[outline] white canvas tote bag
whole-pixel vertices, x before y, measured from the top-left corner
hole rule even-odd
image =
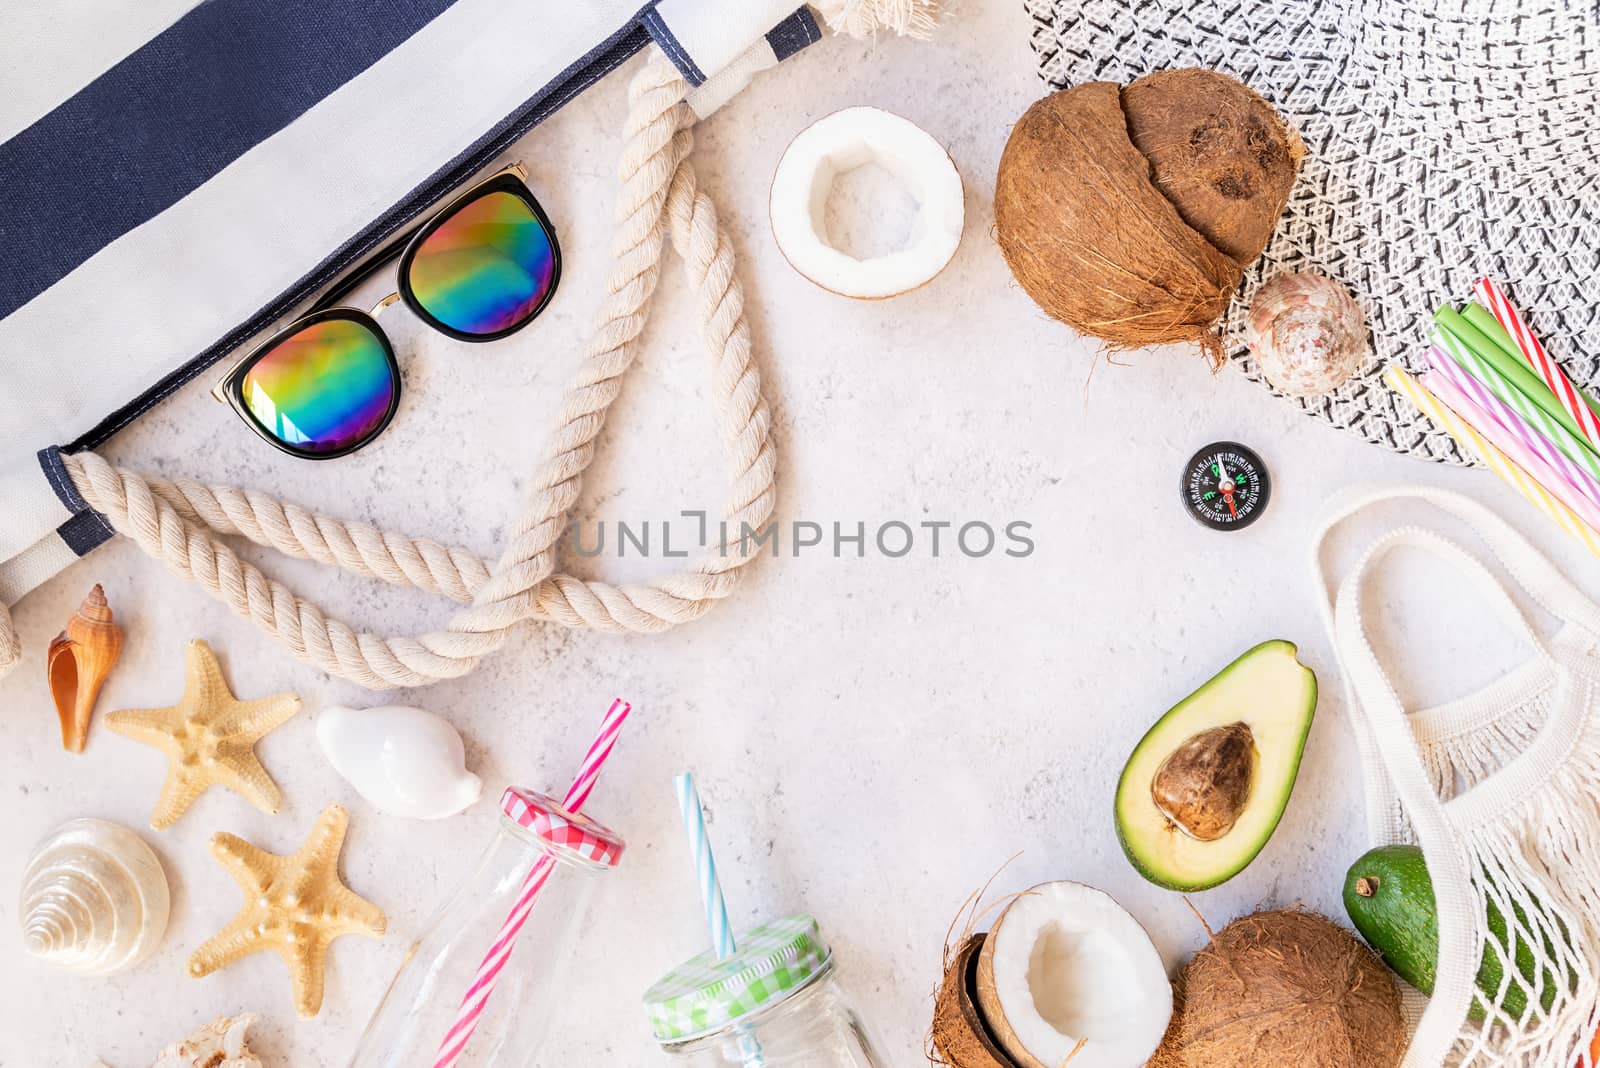
[[[729,261],[692,250],[717,239],[711,208],[697,199],[685,157],[693,119],[710,114],[758,73],[821,38],[817,19],[795,0],[326,0],[155,0],[148,4],[65,5],[47,17],[32,4],[0,9],[0,185],[9,197],[0,267],[0,675],[21,656],[7,607],[118,532],[143,531],[147,550],[184,531],[206,556],[200,569],[169,560],[184,577],[197,577],[301,656],[371,687],[412,685],[465,672],[488,646],[473,638],[420,639],[383,642],[323,617],[210,543],[214,535],[242,535],[288,552],[471,601],[475,594],[508,606],[519,591],[494,584],[484,563],[418,540],[390,553],[376,531],[352,525],[331,542],[295,536],[310,529],[291,505],[262,514],[226,514],[243,496],[183,485],[120,486],[104,462],[97,469],[112,506],[141,494],[143,520],[123,518],[83,492],[83,467],[98,446],[215,363],[284,320],[575,96],[646,47],[665,76],[636,86],[637,127],[626,130],[637,186],[596,194],[644,197],[651,212],[618,225],[635,276],[650,279],[620,315],[646,316],[656,274],[643,270],[671,224],[710,281],[728,285]],[[655,589],[602,604],[614,591],[566,584],[565,604],[539,610],[571,624],[661,630],[660,614],[691,612]],[[736,387],[721,407],[766,419],[756,375],[731,364],[718,368]],[[717,338],[743,342],[742,304],[733,300],[706,313],[729,316]],[[512,625],[515,605],[461,626],[471,635]],[[682,193],[677,216],[649,180]],[[582,465],[572,461],[557,474],[574,480]],[[656,103],[669,76],[675,100]],[[761,475],[772,451],[754,448]]]
[[[1413,843],[1422,847],[1436,893],[1440,946],[1435,990],[1425,1006],[1413,995],[1418,1017],[1405,1068],[1435,1068],[1444,1064],[1501,1068],[1592,1068],[1588,1048],[1600,1017],[1600,675],[1600,608],[1578,591],[1545,556],[1491,511],[1458,494],[1421,488],[1364,488],[1336,502],[1313,539],[1313,569],[1342,670],[1363,764],[1369,831],[1373,844]],[[1533,653],[1523,666],[1477,694],[1432,709],[1404,709],[1370,635],[1364,614],[1373,568],[1400,548],[1423,550],[1450,565]],[[1561,623],[1552,634],[1537,630],[1512,594],[1479,559],[1435,530],[1410,525],[1394,530],[1373,543],[1330,600],[1321,551],[1331,527],[1376,502],[1416,498],[1436,506],[1473,527],[1526,598]],[[1505,967],[1502,989],[1489,998],[1477,993],[1476,977],[1485,952],[1523,965]],[[1498,1007],[1511,984],[1523,987],[1528,1008],[1517,1020]],[[1503,940],[1492,936],[1486,917],[1491,904],[1506,921]],[[1448,625],[1428,633],[1449,635]]]

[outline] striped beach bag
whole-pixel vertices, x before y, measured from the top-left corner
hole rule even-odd
[[[320,668],[378,689],[462,675],[526,618],[645,633],[696,617],[730,591],[745,559],[736,552],[651,583],[616,588],[555,573],[552,544],[648,314],[664,243],[684,256],[713,359],[714,398],[733,454],[734,487],[728,518],[760,525],[771,511],[774,459],[730,247],[688,162],[692,126],[756,75],[823,36],[818,16],[790,0],[149,0],[120,4],[13,5],[0,10],[0,242],[0,674],[21,656],[8,606],[116,533],[125,534]],[[293,315],[541,121],[641,50],[653,53],[631,82],[628,126],[617,196],[616,264],[580,384],[568,397],[549,452],[529,456],[534,485],[497,560],[299,509],[249,492],[116,469],[93,451],[193,378]],[[440,630],[416,636],[368,635],[332,618],[237,555],[227,539],[248,540],[382,580],[424,587],[463,604]],[[861,0],[836,0],[830,18],[860,17]]]

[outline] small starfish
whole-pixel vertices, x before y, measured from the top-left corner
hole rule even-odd
[[[185,693],[178,705],[158,709],[113,711],[105,719],[111,731],[163,750],[169,757],[169,770],[149,825],[157,831],[172,825],[211,784],[220,784],[236,791],[265,813],[276,814],[281,792],[257,759],[253,748],[260,738],[292,717],[301,707],[300,697],[288,693],[242,702],[230,692],[214,654],[205,642],[196,638],[187,646]]]
[[[296,1011],[302,1020],[317,1016],[323,1000],[324,970],[328,945],[340,935],[357,933],[380,939],[387,928],[384,912],[349,889],[338,878],[338,863],[349,819],[347,810],[336,804],[325,808],[303,847],[287,857],[268,853],[231,834],[219,833],[212,838],[212,853],[244,891],[244,903],[237,917],[190,955],[189,975],[201,978],[247,955],[268,949],[277,952],[289,968]]]

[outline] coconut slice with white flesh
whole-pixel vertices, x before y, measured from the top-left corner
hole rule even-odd
[[[1140,1068],[1160,1045],[1173,1011],[1173,993],[1161,957],[1141,925],[1110,896],[1084,884],[1062,881],[1042,884],[1018,896],[1001,915],[986,939],[978,964],[977,993],[984,1016],[1006,1053],[1024,1068]]]
[[[781,252],[799,273],[826,290],[857,299],[880,299],[905,293],[928,282],[948,264],[958,247],[964,224],[963,188],[960,176],[945,149],[929,134],[908,120],[875,107],[857,106],[827,115],[800,133],[785,151],[774,176],[769,207],[775,240]],[[861,260],[836,247],[828,234],[826,208],[837,177],[871,163],[884,168],[913,194],[919,207],[907,247],[879,256]]]

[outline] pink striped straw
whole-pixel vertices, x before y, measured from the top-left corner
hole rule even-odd
[[[1514,435],[1576,491],[1600,509],[1600,481],[1562,451],[1553,441],[1520,415],[1435,345],[1428,352],[1429,363],[1438,376],[1447,379],[1507,432]]]
[[[1540,376],[1562,407],[1575,421],[1590,445],[1600,451],[1600,420],[1557,362],[1551,358],[1497,284],[1486,278],[1476,283],[1475,292],[1495,318],[1513,339],[1527,362]]]
[[[1458,387],[1453,379],[1433,372],[1418,377],[1418,381],[1441,402],[1503,453],[1552,496],[1566,506],[1585,524],[1600,533],[1600,509],[1569,483],[1521,438],[1501,425],[1477,402]]]
[[[481,962],[473,981],[464,995],[453,1024],[442,1041],[433,1068],[453,1068],[465,1050],[492,993],[500,973],[514,948],[516,940],[539,894],[555,866],[547,853],[537,860],[525,878],[519,896]],[[574,814],[579,812],[595,786],[600,771],[611,752],[621,728],[631,710],[629,702],[617,698],[608,709],[600,729],[563,801],[563,807]]]

